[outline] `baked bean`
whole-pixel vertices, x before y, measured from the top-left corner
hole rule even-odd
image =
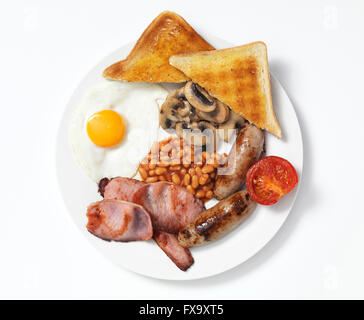
[[[139,167],[138,171],[142,179],[144,180],[148,177],[148,173],[147,172],[143,167]]]
[[[167,180],[165,176],[161,175],[159,176],[158,177],[159,181],[166,181]]]
[[[169,169],[172,171],[180,171],[181,169],[182,168],[178,165],[174,166],[170,166]]]
[[[195,190],[193,189],[191,185],[189,185],[186,187],[187,191],[188,191],[192,194],[194,195],[195,194]]]
[[[201,168],[200,167],[196,167],[195,171],[196,169],[196,174],[199,176],[201,176],[203,172]]]
[[[209,179],[209,175],[208,174],[204,174],[200,176],[199,180],[199,184],[202,185],[206,184],[207,180]]]
[[[179,176],[177,175],[179,174],[173,174],[172,177],[172,182],[177,185],[180,185],[181,181]]]
[[[204,197],[205,196],[205,192],[202,190],[198,190],[195,195],[197,199],[198,198],[199,199]]]
[[[194,189],[196,189],[199,185],[199,179],[197,175],[193,175],[195,176],[192,176],[192,182],[191,184]]]
[[[149,169],[152,170],[156,168],[156,163],[150,163],[149,165]]]
[[[145,170],[149,170],[149,167],[148,162],[150,162],[146,159],[144,160],[142,160],[146,162],[142,162],[140,165],[140,167],[144,168]]]
[[[158,161],[158,166],[161,167],[168,167],[169,165],[169,163],[159,162]]]
[[[166,173],[167,171],[168,170],[164,167],[157,167],[155,171],[156,174],[158,175],[162,175]]]
[[[184,175],[184,185],[187,186],[190,184],[191,178],[190,173],[189,175],[188,173]]]
[[[211,165],[206,165],[202,168],[202,172],[205,173],[210,173],[214,171],[214,167]]]
[[[149,170],[148,175],[150,176],[154,176],[155,174],[155,170]]]
[[[210,190],[206,192],[205,195],[206,198],[211,199],[213,195],[213,192],[214,191]]]
[[[156,176],[152,177],[148,177],[145,181],[148,183],[153,183],[158,181],[158,177]]]

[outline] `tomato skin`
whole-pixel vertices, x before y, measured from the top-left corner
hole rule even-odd
[[[290,192],[298,183],[298,176],[296,170],[290,162],[280,157],[274,156],[268,156],[259,160],[252,166],[249,169],[246,176],[246,184],[247,190],[251,198],[256,202],[263,205],[272,205],[279,201],[281,197]]]

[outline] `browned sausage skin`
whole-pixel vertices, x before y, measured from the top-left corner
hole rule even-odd
[[[263,150],[264,140],[264,132],[252,124],[247,124],[239,133],[233,146],[232,147],[227,160],[228,162],[228,167],[223,169],[219,169],[214,188],[214,194],[216,198],[220,200],[224,199],[242,188],[244,183],[246,174],[251,165],[253,165],[259,158]]]
[[[243,191],[238,192],[223,200],[213,207],[203,212],[190,224],[179,232],[178,237],[179,243],[184,247],[188,248],[208,243],[223,236],[239,225],[253,210],[255,207],[255,202],[251,200],[247,191],[243,189]]]

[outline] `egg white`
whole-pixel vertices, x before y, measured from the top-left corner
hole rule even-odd
[[[118,176],[129,177],[133,177],[136,172],[140,161],[146,156],[149,151],[153,141],[157,140],[159,124],[159,111],[157,101],[164,101],[168,93],[164,88],[157,84],[139,83],[132,83],[104,80],[104,81],[90,88],[85,94],[79,105],[74,111],[71,121],[70,128],[70,138],[73,151],[77,162],[84,171],[93,181],[98,182],[101,178],[106,177],[110,178]],[[123,118],[125,125],[125,134],[124,138],[120,144],[116,146],[108,148],[99,147],[92,142],[88,137],[86,127],[88,118],[96,112],[107,109],[111,109],[119,113]]]

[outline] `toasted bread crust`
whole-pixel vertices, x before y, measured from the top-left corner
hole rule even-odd
[[[175,55],[170,58],[170,64],[182,71],[195,82],[202,86],[211,94],[229,106],[237,113],[256,125],[260,128],[265,129],[280,138],[281,136],[281,129],[275,116],[272,103],[269,71],[266,46],[263,42],[255,42],[246,45],[227,49]]]
[[[169,57],[175,54],[200,51],[213,50],[214,48],[207,42],[181,17],[174,12],[164,11],[156,18],[153,21],[143,33],[126,59],[118,62],[108,67],[103,73],[103,77],[115,80],[123,80],[133,82],[183,82],[189,80],[187,76],[169,64]]]

